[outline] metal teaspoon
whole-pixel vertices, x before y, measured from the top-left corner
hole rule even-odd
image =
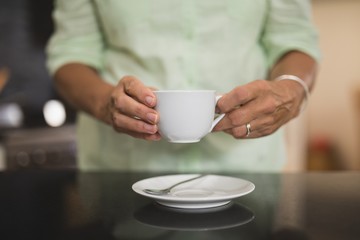
[[[149,194],[156,195],[163,195],[167,194],[175,187],[180,185],[181,184],[195,180],[203,177],[207,175],[206,174],[202,174],[192,178],[182,181],[179,182],[170,186],[170,187],[163,189],[143,189],[144,192]]]

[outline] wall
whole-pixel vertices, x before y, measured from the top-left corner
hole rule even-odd
[[[323,57],[316,86],[312,94],[308,111],[309,115],[309,135],[310,139],[322,135],[328,137],[331,141],[335,143],[341,157],[340,158],[346,169],[360,169],[360,163],[359,148],[360,144],[359,137],[360,133],[359,126],[360,120],[359,116],[360,110],[360,103],[357,107],[354,101],[354,94],[356,89],[360,89],[360,1],[356,0],[314,0],[313,5],[314,21],[320,33],[320,43],[323,53]]]

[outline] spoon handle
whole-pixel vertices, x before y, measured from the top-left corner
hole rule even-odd
[[[173,185],[168,188],[167,187],[167,191],[169,191],[175,187],[181,185],[181,184],[189,182],[203,177],[207,175],[206,174],[202,174],[200,175],[199,175],[195,177],[182,181],[179,182]]]
[[[187,182],[189,182],[200,178],[205,176],[207,175],[203,174],[195,177],[178,182],[175,184],[174,184],[167,188],[163,189],[144,189],[143,191],[149,194],[156,195],[160,195],[167,194],[175,187]]]

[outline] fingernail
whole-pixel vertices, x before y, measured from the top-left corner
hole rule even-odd
[[[149,137],[149,140],[154,141],[160,141],[161,140],[161,136],[160,136],[156,134],[152,135]]]
[[[153,113],[148,113],[146,116],[148,120],[152,123],[156,123],[157,119],[157,115]]]
[[[219,107],[216,106],[215,111],[215,113],[220,114],[221,112],[219,108]]]
[[[154,102],[155,98],[154,100],[154,97],[148,96],[145,98],[146,103],[150,106],[153,106]]]
[[[155,125],[145,124],[144,125],[145,130],[149,133],[156,133],[157,129]]]

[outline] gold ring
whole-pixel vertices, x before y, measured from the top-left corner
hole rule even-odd
[[[251,127],[250,123],[247,123],[246,126],[246,131],[247,129],[246,136],[247,138],[251,133]]]

